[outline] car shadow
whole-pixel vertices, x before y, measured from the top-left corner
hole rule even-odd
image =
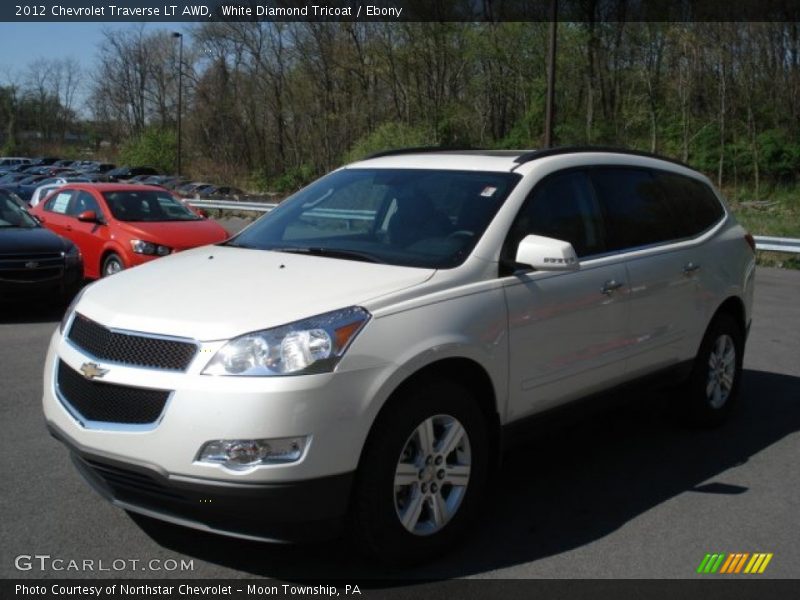
[[[28,304],[16,303],[10,303],[0,306],[0,324],[19,324],[34,323],[59,322],[63,316],[67,307],[66,303],[60,303],[56,304],[43,301],[36,301]]]
[[[74,295],[64,298],[50,298],[46,297],[28,300],[7,300],[0,304],[0,324],[14,324],[60,322]],[[90,282],[84,279],[76,293]]]
[[[648,510],[682,493],[747,494],[747,487],[708,480],[743,462],[800,428],[800,377],[745,369],[742,381],[742,402],[735,416],[723,427],[709,431],[684,429],[666,417],[664,394],[646,407],[629,404],[538,433],[535,439],[508,452],[484,515],[472,535],[455,551],[430,564],[403,570],[392,569],[370,562],[344,540],[300,546],[247,542],[183,528],[137,516],[137,524],[157,543],[171,550],[255,576],[291,581],[316,579],[358,581],[370,588],[369,579],[384,588],[388,579],[399,582],[411,579],[436,580],[470,576],[559,554],[602,538]]]

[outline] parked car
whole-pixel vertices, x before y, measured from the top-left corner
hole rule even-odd
[[[220,186],[216,185],[209,185],[197,189],[194,193],[200,198],[223,197],[233,197],[245,195],[244,191],[236,187],[223,185]]]
[[[178,524],[230,535],[285,540],[335,534],[345,523],[363,551],[390,561],[417,561],[437,556],[455,544],[486,507],[481,503],[510,433],[544,411],[660,376],[671,385],[681,414],[695,425],[719,425],[736,406],[743,354],[752,316],[755,261],[753,238],[739,225],[708,178],[681,164],[637,152],[561,148],[518,152],[391,152],[341,168],[304,188],[227,242],[169,257],[93,284],[73,304],[51,342],[45,365],[44,412],[50,431],[70,449],[80,474],[118,506]]]
[[[208,187],[212,187],[213,184],[206,182],[187,182],[175,188],[175,192],[185,197],[192,197],[196,194],[202,189]]]
[[[28,202],[33,191],[39,184],[38,182],[43,181],[49,177],[46,175],[34,175],[26,174],[24,177],[12,183],[6,183],[0,184],[0,188],[10,192],[12,192],[27,202]]]
[[[152,167],[146,166],[139,166],[135,167],[123,166],[107,171],[106,174],[110,179],[112,181],[118,181],[129,180],[135,176],[144,175],[159,175],[158,170]]]
[[[122,184],[66,184],[30,210],[47,228],[74,241],[84,256],[85,277],[92,278],[106,276],[172,253],[225,240],[228,236],[227,232],[214,221],[204,219],[160,188]]]
[[[74,169],[77,165],[75,164],[80,162],[72,159],[61,159],[54,162],[52,165],[57,167],[72,168]]]
[[[25,201],[16,194],[12,192],[5,189],[0,188],[0,194],[4,197],[8,198],[21,208],[26,211],[28,210],[29,206]]]
[[[51,301],[56,300],[66,302],[77,292],[82,280],[83,267],[80,252],[72,242],[56,235],[44,228],[22,208],[12,195],[0,189],[0,302],[12,302],[35,299]]]
[[[45,166],[52,165],[61,159],[57,157],[53,157],[43,156],[41,157],[37,157],[31,160],[30,165],[33,166]]]
[[[82,172],[89,174],[105,174],[117,167],[112,163],[104,163],[97,161],[88,161],[76,167]]]
[[[7,172],[4,174],[0,175],[0,185],[4,185],[11,184],[15,183],[30,176],[29,174],[20,172]]]
[[[0,170],[5,170],[9,168],[14,167],[25,164],[25,165],[30,163],[31,159],[23,157],[0,157]]]
[[[63,187],[67,183],[51,183],[47,184],[44,184],[35,189],[31,196],[30,201],[27,203],[29,207],[35,207],[51,193],[57,189]]]
[[[37,182],[37,186],[31,194],[28,204],[32,207],[36,206],[42,200],[53,191],[69,183],[93,183],[98,182],[94,177],[86,176],[72,176],[68,177],[52,177],[41,180]]]

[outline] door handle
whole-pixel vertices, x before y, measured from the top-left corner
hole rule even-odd
[[[612,280],[606,281],[601,288],[601,292],[606,295],[611,295],[615,291],[623,287],[624,283],[613,279]]]
[[[696,263],[690,261],[684,265],[683,270],[684,275],[690,275],[696,272],[700,269],[700,265]]]
[[[65,226],[66,231],[72,231],[73,229],[71,225],[66,225],[66,228]]]

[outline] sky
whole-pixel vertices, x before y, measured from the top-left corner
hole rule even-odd
[[[9,83],[9,73],[23,74],[28,64],[40,58],[51,59],[75,57],[80,63],[84,71],[91,73],[95,63],[99,47],[104,38],[103,31],[136,28],[140,23],[91,23],[87,22],[57,23],[44,22],[40,23],[18,23],[0,22],[0,86]],[[145,25],[149,29],[167,29],[171,31],[186,31],[188,23],[155,23]],[[84,77],[86,84],[79,95],[79,99],[85,100],[90,77]]]

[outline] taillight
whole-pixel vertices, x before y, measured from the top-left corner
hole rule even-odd
[[[745,240],[748,244],[754,253],[756,252],[756,244],[753,236],[748,232],[745,236]]]

